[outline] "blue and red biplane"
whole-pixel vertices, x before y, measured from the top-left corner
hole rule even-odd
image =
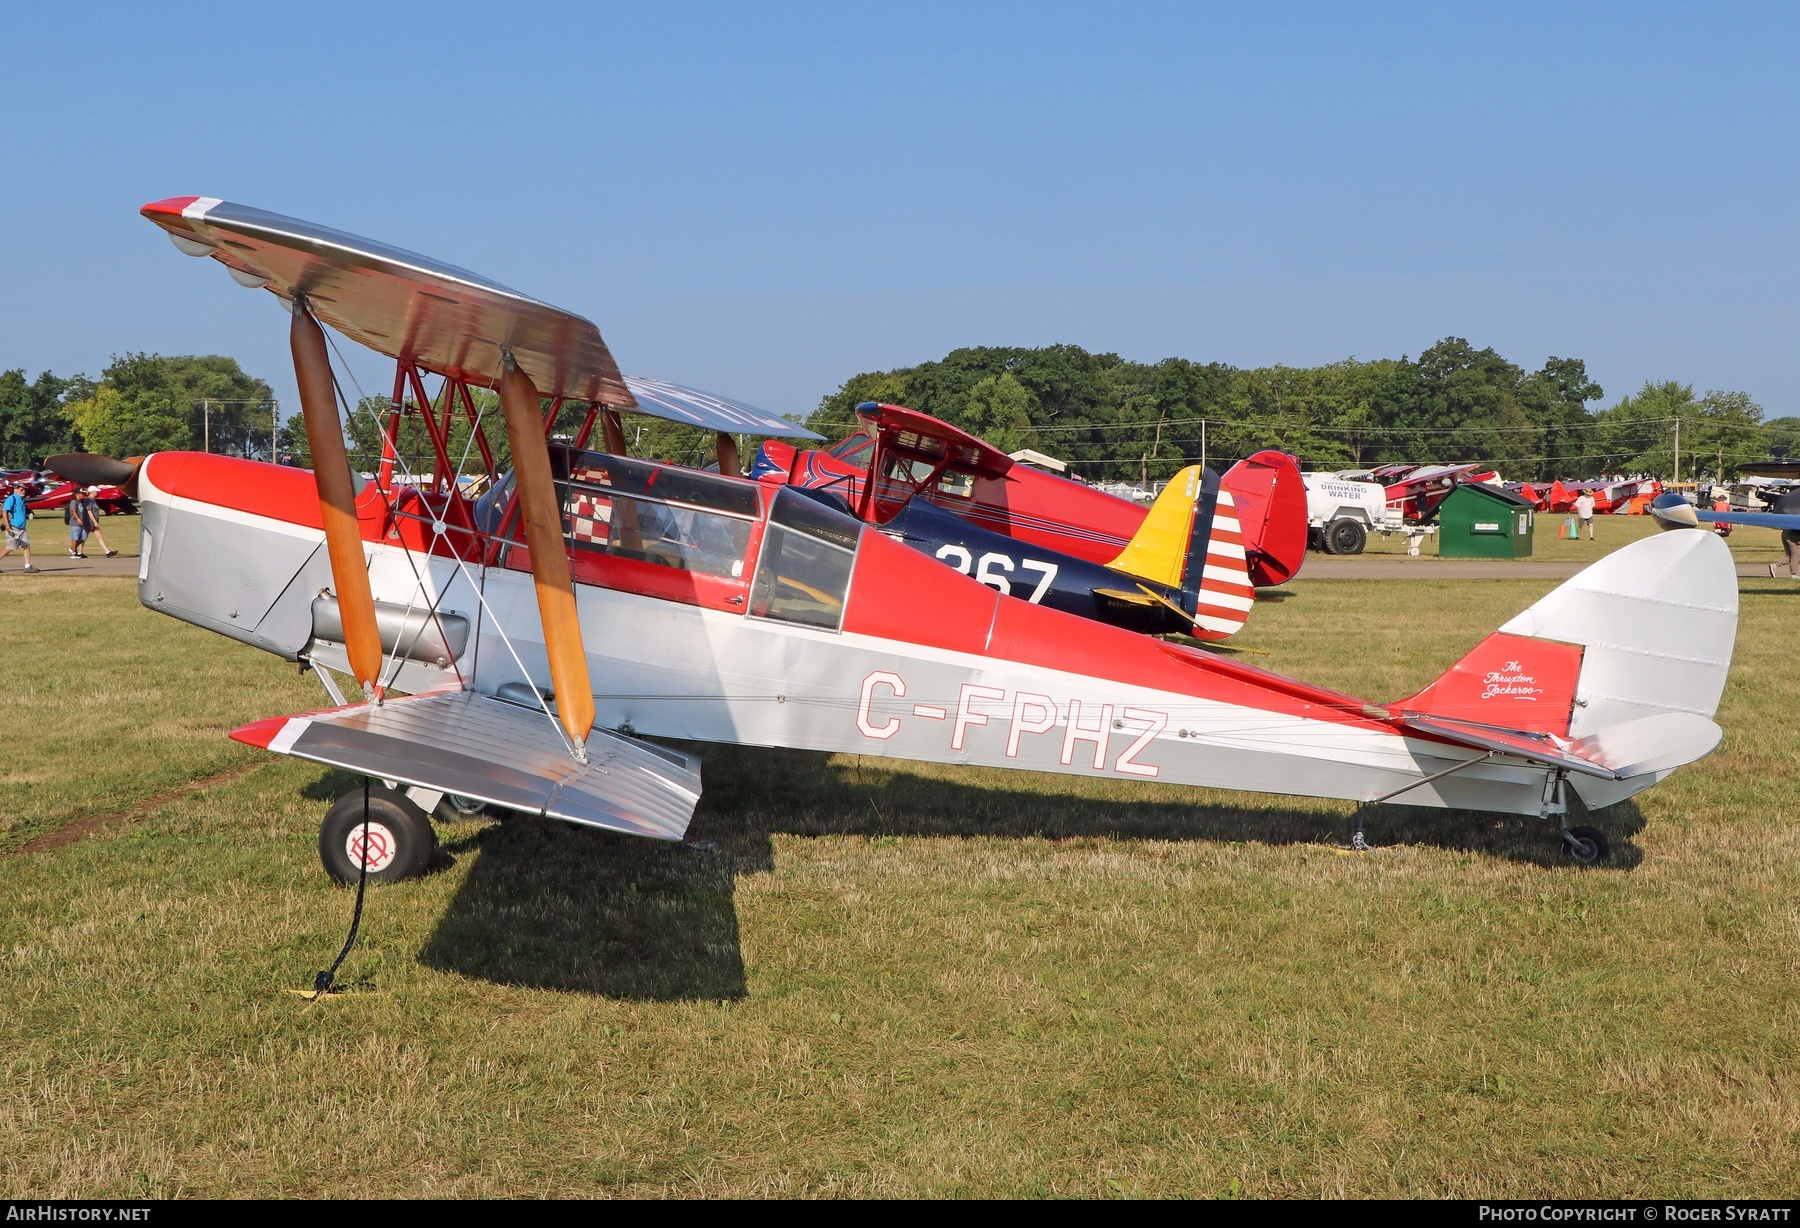
[[[1011,596],[1139,632],[1187,634],[1211,642],[1241,630],[1254,603],[1254,587],[1276,585],[1294,576],[1305,557],[1306,527],[1305,490],[1294,458],[1276,451],[1260,452],[1220,476],[1199,464],[1180,470],[1148,507],[1020,462],[948,422],[903,406],[867,402],[856,409],[862,429],[828,450],[800,450],[776,439],[764,443],[753,460],[752,478],[806,489],[882,532]]]

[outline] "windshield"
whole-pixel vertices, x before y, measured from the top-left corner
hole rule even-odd
[[[850,465],[864,468],[868,466],[874,442],[866,433],[859,432],[850,436],[830,449],[828,454]]]
[[[840,627],[861,529],[860,523],[793,488],[784,486],[776,495],[751,596],[751,615],[836,631]]]

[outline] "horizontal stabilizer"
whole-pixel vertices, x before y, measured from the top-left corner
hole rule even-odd
[[[577,763],[544,713],[469,692],[448,691],[389,700],[377,708],[363,703],[313,715],[271,718],[233,731],[233,739],[273,751],[384,780],[472,798],[503,808],[633,835],[679,841],[686,831],[702,788],[697,758],[596,728],[587,742],[588,763]]]
[[[1652,715],[1614,725],[1577,740],[1569,746],[1570,752],[1611,769],[1620,780],[1652,774],[1663,774],[1706,756],[1722,742],[1723,731],[1712,719],[1692,713],[1672,712]]]
[[[1507,754],[1603,780],[1616,781],[1666,773],[1706,756],[1721,743],[1723,732],[1715,722],[1698,714],[1673,712],[1648,716],[1611,726],[1598,733],[1571,741],[1546,734],[1511,730],[1441,717],[1407,713],[1398,718],[1405,730],[1466,747]]]
[[[1159,601],[1154,595],[1141,590],[1136,592],[1110,588],[1098,588],[1094,590],[1096,595],[1135,606],[1150,607],[1158,605]],[[1185,619],[1187,614],[1178,610]]]
[[[1620,779],[1620,773],[1583,755],[1575,753],[1572,745],[1546,734],[1517,731],[1441,717],[1407,713],[1397,719],[1406,731],[1467,748],[1511,755],[1544,765],[1610,781]]]

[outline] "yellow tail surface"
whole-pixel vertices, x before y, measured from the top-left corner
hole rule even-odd
[[[1114,569],[1173,588],[1181,588],[1190,540],[1195,505],[1202,488],[1202,466],[1194,465],[1181,470],[1159,494],[1143,524],[1122,552],[1108,566]]]

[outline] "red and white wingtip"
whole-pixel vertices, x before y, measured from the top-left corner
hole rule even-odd
[[[207,213],[222,202],[218,197],[178,196],[148,203],[140,208],[140,214],[165,230],[176,247],[185,254],[198,257],[217,254],[218,250],[217,240],[201,226]]]
[[[140,214],[154,221],[164,217],[182,217],[189,207],[206,198],[195,196],[176,196],[148,203],[140,208]]]
[[[315,718],[366,707],[362,702],[289,716],[276,716],[255,721],[230,731],[228,736],[233,740],[278,754],[288,754],[295,742]]]

